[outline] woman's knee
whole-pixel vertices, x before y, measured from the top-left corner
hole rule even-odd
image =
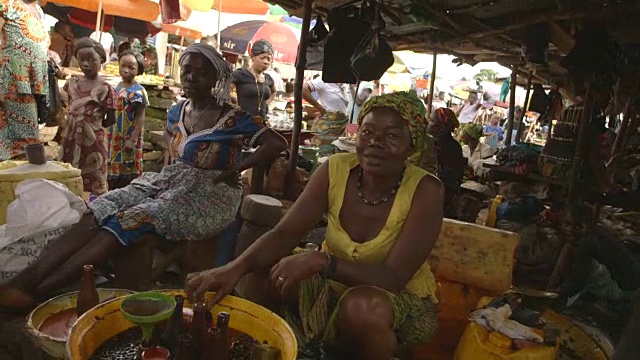
[[[373,287],[359,287],[350,289],[344,294],[339,303],[338,324],[339,329],[343,331],[378,331],[384,327],[392,329],[394,320],[393,306],[391,300],[388,295],[381,290]]]

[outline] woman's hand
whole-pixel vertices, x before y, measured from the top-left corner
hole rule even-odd
[[[202,299],[204,295],[207,291],[215,291],[214,303],[218,303],[227,295],[231,293],[244,273],[240,268],[231,263],[222,267],[189,274],[186,279],[185,286],[185,291],[189,299]]]
[[[291,293],[301,281],[311,278],[315,274],[324,271],[327,266],[328,257],[326,253],[317,251],[310,251],[290,256],[284,258],[271,268],[270,278],[275,288],[279,291],[281,295],[285,296]]]

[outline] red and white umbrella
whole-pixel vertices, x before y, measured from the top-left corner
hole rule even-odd
[[[261,39],[267,40],[273,45],[274,51],[274,61],[290,64],[294,64],[296,60],[299,41],[293,29],[285,24],[258,20],[239,23],[226,28],[220,32],[220,47],[221,51],[243,55],[249,51],[253,43]]]

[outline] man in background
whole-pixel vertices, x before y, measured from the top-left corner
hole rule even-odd
[[[106,32],[102,32],[102,33],[94,31],[90,36],[90,38],[97,42],[101,44],[105,51],[108,60],[111,58],[111,54],[114,49],[114,38],[110,33]]]
[[[355,90],[355,85],[352,85],[351,88],[352,97],[347,110],[347,114],[350,118],[350,123],[353,124],[357,123],[357,121],[362,105],[371,97],[373,93],[374,85],[372,82],[361,82],[359,87]]]
[[[276,92],[279,96],[285,92],[284,83],[284,82],[280,74],[280,70],[277,68],[273,68],[272,70],[268,70],[264,72],[268,74],[269,74],[273,80],[274,82],[274,86],[276,90]]]
[[[461,107],[457,110],[456,115],[458,118],[461,125],[472,123],[474,122],[478,111],[480,109],[481,103],[478,98],[478,91],[469,91],[467,102]]]
[[[319,156],[327,156],[333,153],[336,148],[331,143],[343,134],[349,119],[347,112],[349,98],[342,84],[332,83],[325,83],[320,76],[312,80],[304,83],[302,93],[303,99],[313,106],[318,111],[320,118],[316,120],[311,129],[318,134],[311,139],[312,143],[319,147]],[[311,94],[316,91],[318,95],[318,100]]]
[[[439,108],[444,108],[448,107],[445,98],[446,94],[444,91],[440,91],[437,97],[433,99],[432,106],[433,110],[435,110]]]
[[[50,45],[49,49],[57,54],[60,59],[59,65],[63,67],[69,67],[73,54],[73,46],[75,38],[73,31],[72,26],[68,21],[60,20],[54,26],[53,31],[50,36]]]

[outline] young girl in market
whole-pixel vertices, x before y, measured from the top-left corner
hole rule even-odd
[[[70,164],[82,171],[82,175],[84,191],[97,196],[103,195],[108,191],[107,178],[107,138],[105,128],[115,123],[115,90],[99,74],[102,64],[106,62],[106,54],[101,44],[89,38],[81,38],[76,42],[75,53],[79,66],[84,75],[80,77],[71,77],[62,89],[68,94],[69,104],[68,122],[65,132],[62,149],[62,161]]]
[[[108,136],[109,143],[108,172],[108,181],[110,190],[123,187],[142,174],[142,166],[143,146],[142,133],[145,117],[145,109],[148,104],[147,94],[144,88],[135,81],[135,76],[143,74],[144,66],[142,56],[127,49],[119,54],[119,70],[122,80],[116,88],[116,122],[110,129]]]

